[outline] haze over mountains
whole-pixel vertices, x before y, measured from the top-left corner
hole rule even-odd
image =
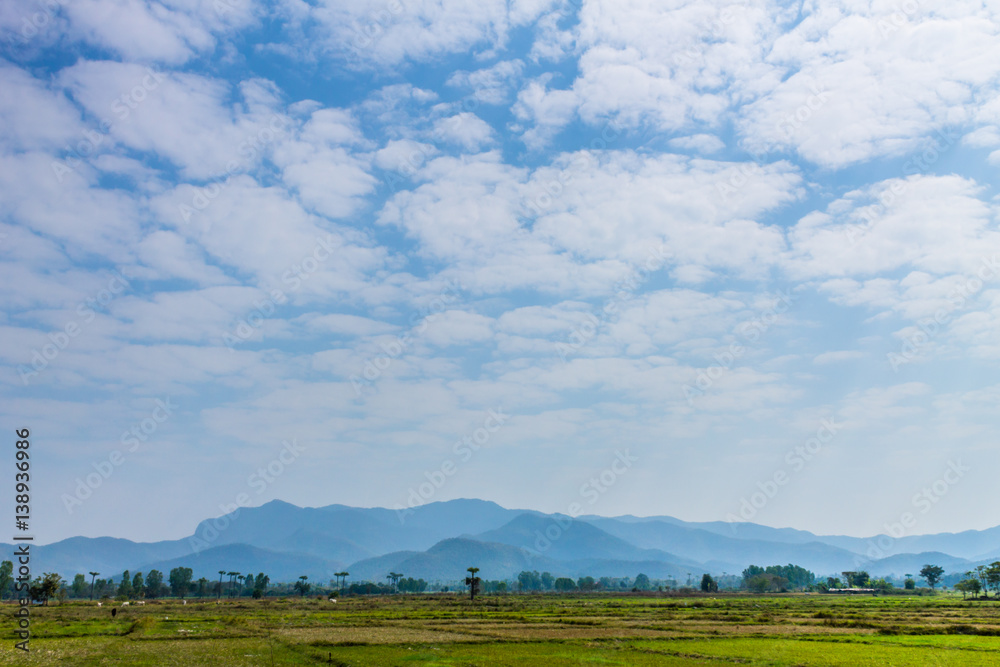
[[[142,544],[123,539],[76,537],[32,549],[34,572],[58,572],[65,578],[90,570],[116,576],[126,569],[145,572],[155,568],[165,573],[177,566],[192,567],[196,577],[214,578],[219,570],[267,573],[275,581],[291,581],[303,574],[322,584],[332,579],[334,572],[348,570],[350,581],[383,580],[390,570],[429,581],[456,582],[472,564],[488,579],[514,579],[521,570],[548,571],[557,576],[634,576],[640,572],[654,578],[686,579],[689,573],[737,574],[749,565],[797,564],[821,576],[862,568],[875,577],[917,572],[926,562],[943,566],[947,572],[959,572],[1000,558],[1000,528],[931,535],[863,538],[815,535],[807,531],[775,528],[749,523],[692,523],[669,517],[578,517],[504,508],[489,501],[462,499],[428,504],[403,512],[380,508],[357,508],[340,505],[304,509],[278,500],[200,523],[191,538]]]

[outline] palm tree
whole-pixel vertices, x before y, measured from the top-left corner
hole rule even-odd
[[[236,571],[235,571],[231,571],[226,574],[230,577],[229,593],[228,597],[233,597],[233,588],[235,583],[235,579],[242,574]]]
[[[342,595],[344,589],[346,585],[346,578],[349,574],[349,572],[343,571],[335,573],[335,577],[337,577]],[[341,578],[343,581],[341,582]]]
[[[221,600],[222,584],[222,577],[225,573],[225,571],[223,570],[218,571],[218,572],[220,576],[219,582],[218,599]]]
[[[401,573],[390,572],[386,579],[390,579],[392,585],[396,592],[398,592],[398,582],[404,575]]]
[[[470,567],[466,569],[470,574],[470,576],[466,578],[466,583],[470,588],[470,600],[474,600],[475,594],[479,587],[480,579],[476,574],[481,568],[476,567]]]
[[[91,602],[93,600],[94,590],[94,578],[101,573],[98,572],[90,571],[89,573],[92,577],[92,586],[91,591],[90,598]]]

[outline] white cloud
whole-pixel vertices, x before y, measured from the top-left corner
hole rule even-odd
[[[597,0],[380,0],[256,3],[209,0],[83,0],[63,5],[39,34],[20,41],[21,18],[43,6],[31,0],[0,3],[0,26],[14,30],[0,76],[0,250],[0,407],[5,423],[36,422],[64,454],[39,492],[39,521],[55,533],[110,532],[102,518],[134,488],[162,496],[182,473],[199,489],[199,471],[212,470],[213,493],[234,494],[285,437],[308,443],[308,464],[273,495],[312,506],[330,502],[321,480],[351,468],[341,502],[387,505],[498,405],[514,417],[446,493],[505,499],[540,509],[554,500],[538,489],[572,489],[602,467],[608,448],[624,441],[644,458],[627,495],[606,499],[601,511],[674,513],[682,505],[712,521],[739,505],[739,496],[831,414],[849,430],[761,520],[813,529],[862,530],[847,522],[879,506],[894,511],[927,460],[960,454],[983,470],[996,468],[993,372],[1000,359],[1000,214],[991,165],[1000,160],[997,7],[969,0],[946,3],[832,2]],[[64,521],[52,480],[67,484],[148,408],[150,396],[169,396],[184,407],[145,459],[119,476],[87,514]],[[899,484],[877,485],[842,524],[817,511],[861,460],[906,468]],[[71,322],[82,328],[25,386],[20,371]],[[79,307],[103,293],[114,270],[126,272],[131,283],[85,321]],[[179,537],[216,504],[202,494],[170,528]],[[501,484],[528,451],[535,457],[526,492]],[[917,347],[895,386],[886,356]],[[136,536],[144,518],[124,513],[112,530]],[[948,499],[964,517],[985,515],[958,495]],[[771,312],[778,291],[792,294],[789,312]],[[981,498],[991,490],[970,480],[962,492]],[[258,39],[264,11],[271,13],[266,45]],[[704,388],[692,401],[684,385]]]
[[[180,167],[185,177],[203,179],[231,172],[238,173],[252,169],[270,144],[287,136],[290,121],[277,113],[277,104],[273,99],[262,102],[260,92],[270,86],[262,82],[246,82],[240,91],[247,103],[246,111],[235,111],[227,99],[235,92],[227,82],[198,75],[162,72],[143,66],[105,61],[81,61],[59,73],[59,79],[88,113],[97,119],[95,130],[131,149],[158,154]]]
[[[388,333],[397,330],[396,326],[361,316],[346,314],[332,314],[324,315],[312,314],[298,318],[311,330],[351,336],[369,336]]]
[[[186,240],[177,233],[161,230],[152,233],[141,241],[137,247],[138,259],[153,271],[141,276],[146,279],[163,280],[174,278],[189,280],[202,286],[226,284],[234,282],[222,270],[207,263],[201,249]]]
[[[763,62],[769,43],[786,17],[770,3],[757,1],[738,6],[725,2],[681,3],[668,7],[650,0],[596,0],[582,5],[579,24],[572,28],[572,36],[559,35],[551,26],[536,48],[539,57],[556,57],[566,51],[571,40],[579,52],[579,75],[566,90],[547,91],[544,85],[534,84],[524,95],[522,116],[537,118],[539,127],[528,131],[531,140],[534,133],[551,136],[577,114],[590,124],[602,124],[611,119],[626,127],[652,126],[668,132],[693,127],[715,127],[734,100],[780,80],[774,67]]]
[[[493,339],[493,319],[476,313],[454,310],[449,310],[437,315],[432,315],[428,318],[422,337],[430,343],[442,347],[479,343]]]
[[[760,151],[789,147],[813,163],[836,168],[881,156],[895,156],[918,150],[934,130],[963,125],[976,116],[983,99],[978,90],[996,82],[1000,72],[1000,42],[994,32],[998,9],[981,7],[968,12],[950,12],[941,7],[915,4],[912,11],[902,12],[892,3],[876,3],[871,9],[846,1],[812,9],[796,27],[776,40],[767,60],[793,74],[743,109],[741,129],[749,148]]]
[[[185,222],[177,211],[180,204],[191,206],[199,190],[186,185],[152,199],[151,205],[161,221],[203,248],[216,264],[234,269],[261,287],[281,289],[293,300],[308,299],[318,295],[351,294],[360,299],[368,283],[368,274],[384,266],[386,249],[374,247],[366,235],[348,228],[338,227],[311,215],[283,189],[276,187],[263,187],[247,176],[233,177],[228,186],[222,187],[204,209],[193,213],[190,221]]]
[[[109,49],[129,61],[147,62],[156,61],[175,64],[180,64],[201,53],[209,52],[216,43],[216,33],[247,27],[253,20],[253,8],[246,3],[208,0],[79,0],[62,5],[70,20],[69,34],[76,38],[98,47]]]
[[[451,75],[447,81],[447,85],[471,90],[468,98],[471,104],[479,104],[499,105],[507,102],[512,90],[525,67],[524,63],[518,59],[510,61],[502,61],[488,68],[472,71],[458,71]]]
[[[127,192],[92,187],[94,172],[84,164],[73,170],[49,154],[33,152],[0,156],[0,187],[5,197],[5,212],[14,221],[59,243],[68,256],[78,258],[86,254],[106,258],[115,263],[126,263],[133,253],[131,247],[140,237],[138,218],[141,205]]]
[[[859,351],[854,351],[849,350],[845,351],[833,351],[822,353],[813,358],[813,364],[821,365],[834,364],[853,360],[854,359],[863,358],[863,353]]]
[[[725,148],[725,144],[716,136],[707,134],[698,134],[672,139],[669,143],[670,146],[683,150],[688,150],[704,154],[713,154]]]
[[[482,52],[491,53],[505,45],[511,28],[529,24],[550,7],[556,4],[557,0],[522,0],[512,5],[504,0],[415,0],[404,2],[393,0],[359,0],[349,3],[325,0],[317,5],[307,7],[285,0],[284,5],[302,24],[312,20],[318,24],[311,39],[317,39],[325,51],[341,57],[359,67],[394,66],[409,61],[419,62],[450,53]]]
[[[22,69],[3,63],[0,67],[0,87],[6,92],[0,98],[0,127],[4,128],[0,136],[0,147],[6,150],[29,150],[60,149],[66,144],[89,143],[83,132],[84,128],[79,114],[61,93]]]
[[[790,231],[791,252],[788,262],[789,271],[797,277],[869,275],[893,271],[908,267],[936,274],[963,274],[975,270],[983,257],[990,257],[1000,245],[1000,233],[995,224],[997,208],[983,199],[985,188],[970,179],[954,176],[913,176],[882,181],[848,193],[828,206],[825,213],[806,216]]]
[[[441,139],[458,145],[468,152],[475,151],[494,142],[494,132],[490,125],[472,113],[464,112],[448,118],[441,119],[435,123],[434,134]]]
[[[518,118],[532,123],[533,127],[525,132],[523,139],[530,148],[541,148],[548,144],[552,137],[575,116],[579,99],[574,92],[566,90],[548,90],[548,84],[553,75],[545,75],[539,79],[531,82],[519,92],[513,111]]]

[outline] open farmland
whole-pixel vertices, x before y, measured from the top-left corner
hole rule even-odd
[[[1000,663],[1000,607],[991,601],[967,602],[958,597],[837,597],[812,595],[705,597],[512,595],[481,598],[473,602],[455,595],[342,598],[336,603],[314,598],[214,603],[157,601],[124,609],[112,620],[109,607],[85,602],[33,608],[31,654],[15,655],[12,606],[5,609],[3,664],[52,665],[416,665],[697,665],[750,664],[773,665],[992,665]]]

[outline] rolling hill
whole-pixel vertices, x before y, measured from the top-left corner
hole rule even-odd
[[[383,580],[390,570],[432,581],[452,582],[463,579],[467,566],[476,565],[487,579],[513,579],[522,570],[548,571],[558,576],[634,576],[641,571],[654,578],[685,578],[688,573],[740,573],[747,565],[798,564],[822,576],[863,568],[874,576],[916,573],[926,563],[939,564],[951,572],[963,572],[978,563],[1000,558],[1000,529],[882,539],[885,557],[872,561],[865,553],[877,537],[820,536],[797,529],[778,529],[750,523],[687,522],[671,517],[570,517],[527,510],[507,509],[489,501],[460,499],[401,510],[333,505],[309,509],[278,501],[200,522],[191,538],[145,543],[109,537],[76,537],[32,548],[34,572],[58,571],[65,579],[90,570],[117,576],[126,569],[144,571],[154,568],[166,573],[175,566],[193,567],[197,576],[213,577],[219,569],[267,573],[273,581],[292,580],[303,574],[320,583],[331,580],[335,571],[348,570],[352,580]]]

